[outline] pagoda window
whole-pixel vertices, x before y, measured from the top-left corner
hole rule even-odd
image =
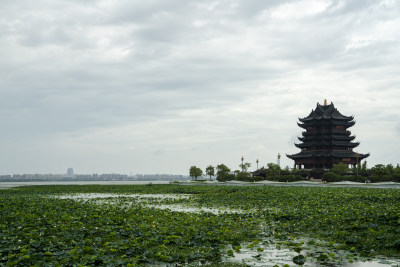
[[[313,129],[313,127],[307,127],[307,131],[312,131]]]
[[[337,125],[335,128],[339,129],[343,129],[345,127]]]

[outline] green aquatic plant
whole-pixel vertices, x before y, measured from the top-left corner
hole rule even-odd
[[[278,187],[187,185],[154,185],[149,186],[143,185],[30,186],[0,191],[0,265],[14,265],[19,266],[36,265],[143,265],[163,263],[174,264],[208,263],[217,264],[228,254],[227,249],[231,247],[232,255],[250,249],[259,253],[261,261],[265,246],[273,245],[277,248],[288,248],[297,253],[307,254],[307,261],[324,263],[357,261],[361,257],[373,257],[377,255],[400,258],[400,194],[398,189],[350,188]],[[179,205],[187,207],[218,209],[220,213],[174,211],[170,209],[158,209],[162,205]],[[185,195],[181,198],[132,197],[131,194],[150,194]],[[112,194],[106,198],[85,199],[83,195],[91,193]],[[83,196],[75,199],[58,198],[62,196]],[[322,245],[324,253],[315,253]]]
[[[302,255],[298,255],[294,257],[293,258],[293,262],[298,265],[304,265],[304,264],[306,261],[306,257],[305,257]]]

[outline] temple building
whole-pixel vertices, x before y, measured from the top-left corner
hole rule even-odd
[[[334,107],[333,103],[327,105],[326,99],[323,106],[318,103],[316,109],[311,111],[308,116],[300,119],[298,125],[306,131],[302,131],[302,137],[297,138],[302,142],[294,145],[302,150],[299,153],[286,156],[295,161],[296,168],[313,169],[321,168],[322,169],[328,169],[332,168],[333,164],[342,163],[355,166],[362,160],[368,157],[370,154],[361,154],[353,151],[359,144],[359,142],[352,142],[355,138],[348,129],[355,124],[354,116],[344,116]]]

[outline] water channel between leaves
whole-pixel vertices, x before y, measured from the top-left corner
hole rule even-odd
[[[367,259],[361,257],[348,251],[331,249],[333,248],[326,242],[306,237],[294,239],[289,242],[285,241],[273,240],[269,237],[264,240],[257,240],[251,243],[245,243],[238,246],[230,246],[226,248],[225,262],[242,263],[249,266],[294,266],[294,258],[300,257],[299,265],[303,256],[308,260],[302,266],[314,266],[318,265],[333,266],[365,267],[400,266],[400,260],[388,259],[384,257],[381,258]],[[54,197],[62,199],[72,199],[78,201],[91,201],[99,205],[115,205],[128,206],[137,204],[151,208],[160,209],[167,209],[171,211],[195,213],[210,213],[215,214],[230,213],[245,214],[253,211],[245,210],[199,206],[195,206],[187,201],[196,196],[188,194],[125,194],[86,193],[88,194],[79,194],[55,195]]]

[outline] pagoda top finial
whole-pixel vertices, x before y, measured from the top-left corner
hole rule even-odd
[[[324,99],[324,106],[327,106],[327,101],[328,100]]]

